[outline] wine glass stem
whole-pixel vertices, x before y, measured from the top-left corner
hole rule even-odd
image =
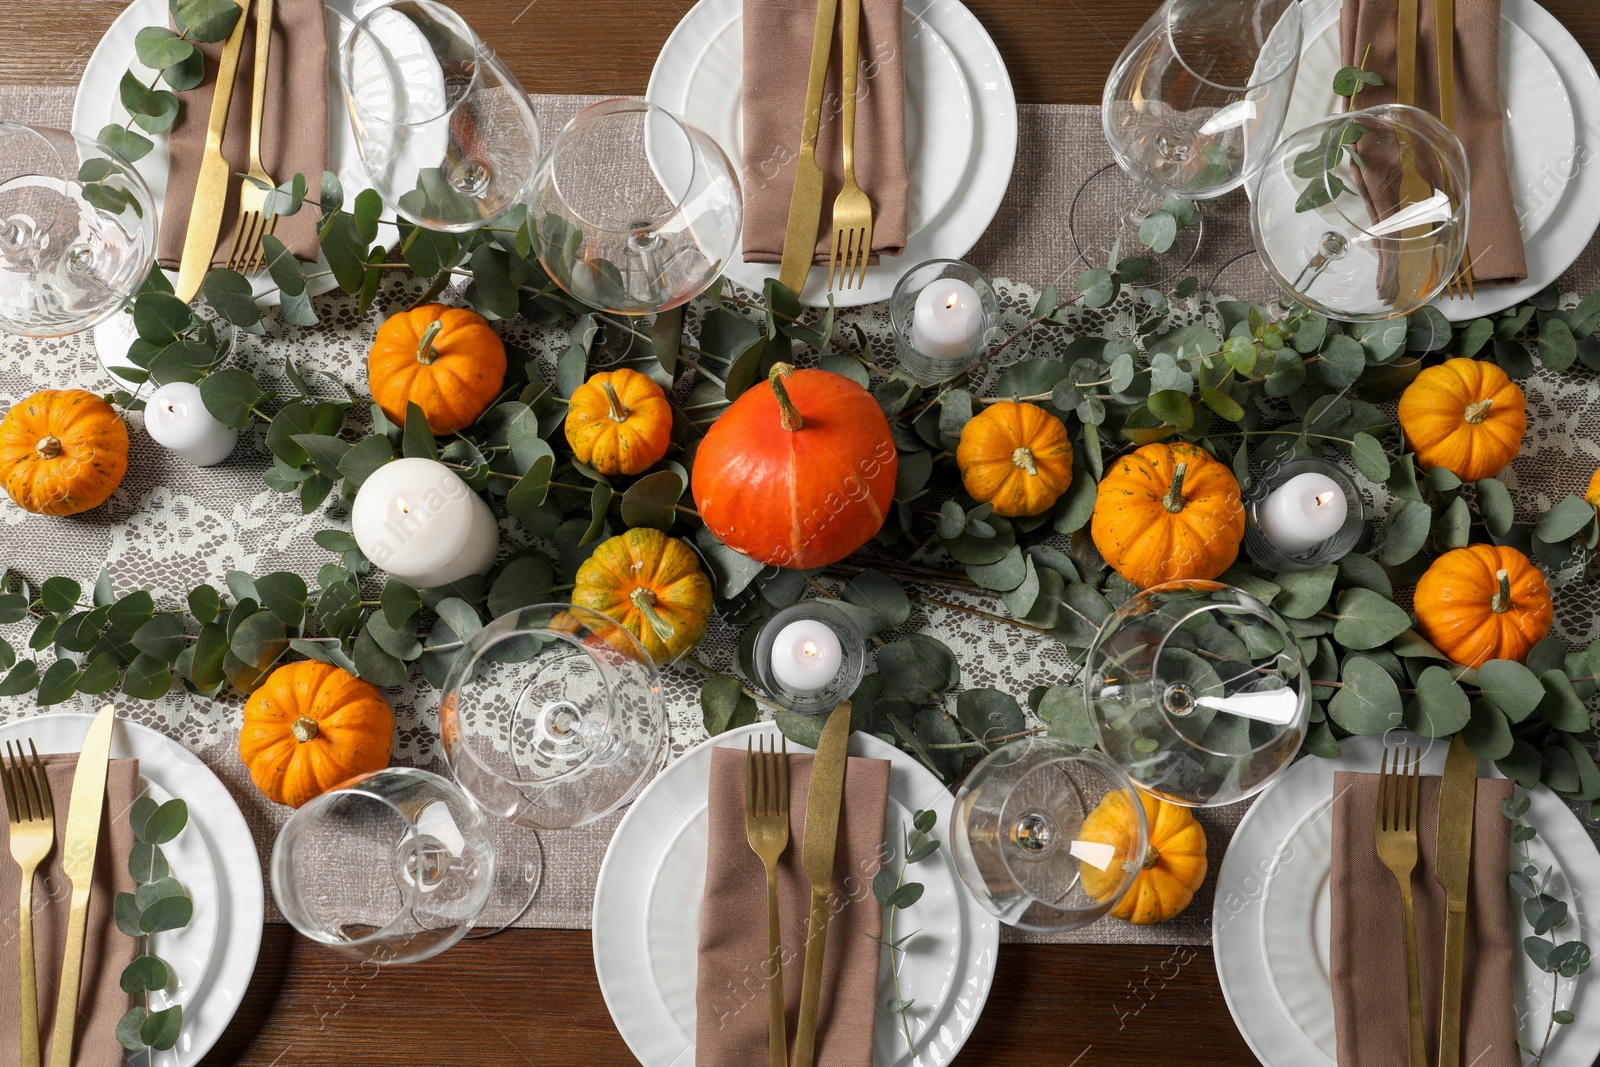
[[[1152,214],[1161,208],[1165,201],[1165,196],[1149,190],[1145,188],[1127,212],[1127,218],[1132,228],[1137,229],[1139,225]]]

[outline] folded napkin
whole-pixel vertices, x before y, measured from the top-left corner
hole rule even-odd
[[[1470,167],[1470,217],[1468,245],[1476,284],[1517,284],[1528,277],[1523,236],[1510,181],[1504,137],[1500,79],[1501,0],[1455,0],[1455,132],[1465,147]],[[1365,88],[1355,100],[1358,108],[1394,102],[1397,61],[1397,0],[1345,0],[1341,13],[1341,62],[1359,66],[1371,47],[1365,66],[1384,77],[1385,86]],[[1421,2],[1415,104],[1435,116],[1440,111],[1434,3]]]
[[[812,0],[745,0],[743,113],[745,214],[743,239],[746,262],[781,263],[804,116],[817,4]],[[906,249],[910,182],[906,156],[905,75],[903,61],[903,0],[862,0],[855,158],[858,183],[871,199],[874,211],[872,263],[881,255],[898,256]],[[815,263],[827,264],[833,237],[832,204],[844,184],[840,131],[842,38],[837,20],[830,67],[824,94],[816,157],[825,174],[823,205]]]
[[[1407,1058],[1406,974],[1402,934],[1402,911],[1397,881],[1377,855],[1373,832],[1379,774],[1338,772],[1335,776],[1331,881],[1332,901],[1332,980],[1339,1065],[1346,1067],[1404,1064]],[[1512,781],[1480,779],[1477,785],[1463,973],[1461,1063],[1479,1067],[1521,1067],[1513,982],[1516,953],[1508,907],[1509,823],[1500,811],[1501,802],[1514,794]],[[1443,964],[1445,893],[1435,878],[1436,835],[1441,779],[1429,776],[1421,779],[1418,863],[1412,877],[1424,1034],[1429,1064],[1437,1059]]]
[[[748,845],[744,815],[746,752],[742,749],[718,748],[713,753],[708,820],[709,857],[700,931],[696,1048],[696,1067],[747,1067],[768,1062],[768,940],[764,865]],[[880,955],[882,913],[870,886],[882,860],[890,771],[888,761],[852,757],[848,760],[833,881],[832,911],[826,938],[815,1061],[817,1067],[871,1067]],[[806,807],[813,756],[792,754],[790,761],[790,843],[779,864],[778,882],[784,953],[783,974],[788,1038],[792,1050],[801,991],[811,888],[802,867]]]
[[[314,196],[328,161],[329,115],[325,0],[276,0],[261,137],[262,162],[268,174],[280,185],[303,173]],[[194,89],[179,94],[182,108],[168,138],[169,173],[158,244],[158,261],[163,268],[176,270],[180,264],[206,139],[218,62],[225,42],[198,45],[206,57],[207,78]],[[222,147],[233,175],[248,171],[254,73],[255,6],[251,6]],[[317,237],[318,211],[308,208],[293,216],[279,219],[273,234],[301,261],[316,262],[319,252]],[[213,266],[225,265],[237,217],[239,178],[230,178],[228,199],[212,261]]]
[[[120,975],[135,954],[136,943],[117,929],[112,912],[117,892],[133,892],[136,887],[126,865],[134,840],[127,814],[139,792],[138,760],[111,760],[107,771],[106,798],[94,868],[94,883],[89,907],[75,1041],[74,1067],[122,1067],[125,1053],[115,1036],[116,1026],[130,1006],[130,996],[120,988]],[[42,1061],[48,1063],[70,906],[71,887],[62,866],[72,786],[78,755],[43,755],[54,807],[55,847],[36,872],[32,897],[34,943]],[[0,911],[6,936],[0,952],[0,1063],[14,1064],[20,1036],[17,994],[19,974],[16,928],[20,870],[12,860],[8,835],[0,850]]]

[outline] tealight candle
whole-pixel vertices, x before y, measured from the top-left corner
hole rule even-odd
[[[928,284],[917,297],[912,322],[911,343],[920,352],[935,359],[952,361],[966,359],[976,348],[984,323],[984,314],[981,300],[975,288],[966,282],[955,278],[943,278]]]
[[[362,484],[352,507],[352,532],[363,554],[386,573],[417,589],[431,589],[489,571],[499,550],[499,527],[490,508],[458,475],[437,461],[420,458],[405,458],[383,465]]]
[[[774,677],[784,686],[799,694],[817,693],[835,681],[841,669],[843,653],[840,637],[823,622],[813,619],[800,619],[785,626],[774,638],[771,654],[771,666]]]
[[[145,426],[151,438],[188,462],[200,467],[210,466],[221,462],[231,454],[238,440],[239,431],[220,422],[206,409],[197,385],[186,382],[173,382],[158,388],[148,399],[145,410]]]
[[[1310,472],[1297,475],[1266,497],[1257,508],[1255,519],[1262,533],[1271,545],[1288,556],[1303,553],[1333,538],[1345,523],[1348,512],[1346,497],[1338,484],[1326,475]]]

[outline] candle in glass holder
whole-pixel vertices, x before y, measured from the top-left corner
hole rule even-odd
[[[826,623],[813,619],[800,619],[784,627],[774,638],[771,654],[772,673],[779,683],[796,693],[805,694],[820,692],[835,681],[842,667],[843,651],[839,636]]]
[[[172,382],[155,390],[148,399],[145,410],[145,426],[152,439],[195,466],[205,467],[220,463],[230,455],[236,445],[239,432],[216,419],[206,408],[197,385],[186,382]]]
[[[1335,481],[1323,474],[1307,472],[1297,475],[1267,496],[1258,507],[1255,518],[1262,535],[1279,551],[1292,556],[1308,551],[1329,540],[1339,533],[1347,518],[1348,508],[1346,496]]]
[[[431,589],[489,571],[499,550],[499,527],[489,506],[454,472],[436,461],[420,458],[405,458],[383,465],[363,483],[352,506],[352,532],[362,552],[380,569],[416,589]]]
[[[920,352],[935,359],[955,361],[965,359],[972,354],[978,343],[984,322],[982,302],[975,288],[966,282],[955,278],[943,278],[929,284],[918,296],[913,314],[911,344]]]

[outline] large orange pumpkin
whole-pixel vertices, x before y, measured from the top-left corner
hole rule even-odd
[[[798,370],[781,362],[772,368],[768,385],[749,389],[713,424],[698,448],[692,476],[692,492],[703,523],[722,543],[760,562],[779,567],[803,569],[835,563],[868,542],[880,530],[892,504],[899,462],[887,419],[868,391],[842,375],[820,370]]]
[[[673,423],[673,410],[660,385],[645,375],[624,367],[614,371],[597,373],[576,389],[570,399],[563,431],[577,460],[606,475],[635,475],[647,469],[667,454]]]
[[[452,433],[471,425],[497,397],[504,383],[507,363],[503,342],[480,315],[470,310],[429,304],[393,315],[380,327],[368,357],[369,387],[374,400],[392,422],[404,425],[408,402],[418,405],[435,435]]]
[[[1142,588],[1168,581],[1216,578],[1236,561],[1246,522],[1238,482],[1230,470],[1197,445],[1152,443],[1115,460],[1099,483],[1091,523],[1092,539],[1106,561],[1125,579]]]
[[[0,484],[19,507],[31,513],[60,516],[73,515],[96,507],[108,500],[126,474],[130,440],[125,423],[103,399],[85,390],[40,391],[14,405],[0,424]]]
[[[1527,427],[1526,404],[1522,390],[1495,364],[1468,358],[1455,358],[1422,371],[1401,396],[1398,412],[1399,422],[1423,470],[1444,466],[1464,481],[1475,481],[1495,475],[1516,457]]]
[[[1187,808],[1139,791],[1149,831],[1148,851],[1131,884],[1109,914],[1139,926],[1164,921],[1183,912],[1204,880],[1208,867],[1205,831]],[[1091,812],[1077,836],[1078,840],[1111,844],[1121,852],[1131,851],[1137,844],[1137,818],[1131,797],[1124,791],[1113,791]],[[1079,863],[1084,890],[1100,901],[1113,895],[1132,865],[1127,869],[1115,866],[1103,871],[1088,863]]]
[[[1049,509],[1073,482],[1073,451],[1067,431],[1062,421],[1034,403],[1003,401],[991,405],[964,426],[957,449],[957,463],[966,491],[976,502],[992,504],[995,514],[1008,517],[1037,515]]]
[[[1532,647],[1548,635],[1553,619],[1553,605],[1548,585],[1541,571],[1521,552],[1511,547],[1474,544],[1446,552],[1433,562],[1416,585],[1413,602],[1421,634],[1456,663],[1475,668],[1492,659],[1524,660]]]
[[[277,668],[247,700],[239,740],[239,753],[257,788],[270,800],[296,808],[352,777],[389,766],[394,723],[391,710],[376,688],[339,668],[316,661],[300,661]]]
[[[612,617],[637,638],[655,662],[665,664],[693,648],[706,634],[712,609],[712,586],[695,553],[686,544],[653,528],[634,528],[599,545],[577,572],[572,598],[574,604]]]

